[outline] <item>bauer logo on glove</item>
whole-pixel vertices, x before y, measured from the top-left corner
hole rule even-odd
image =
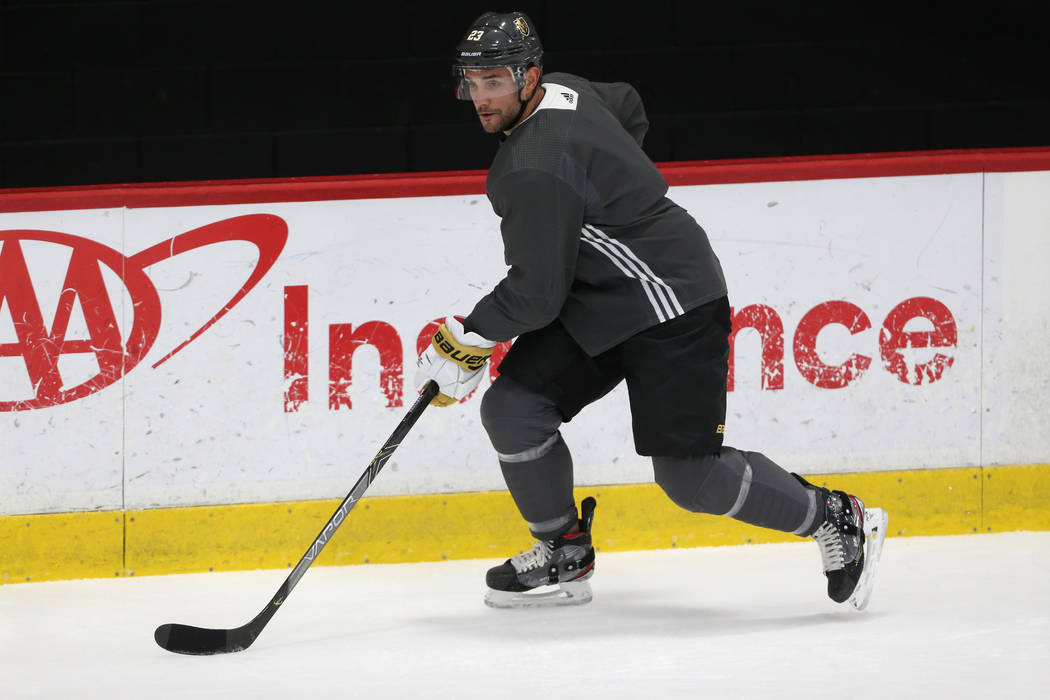
[[[417,390],[421,390],[431,379],[439,385],[440,393],[431,401],[431,405],[446,406],[456,402],[472,393],[481,381],[483,370],[497,342],[488,340],[476,333],[465,331],[461,321],[453,316],[448,316],[436,332],[430,345],[418,358],[415,379]]]
[[[470,370],[481,369],[485,364],[492,353],[492,349],[482,350],[480,354],[471,354],[470,350],[478,350],[478,348],[465,348],[461,345],[447,338],[447,328],[443,323],[433,337],[432,343],[444,355],[464,368]]]

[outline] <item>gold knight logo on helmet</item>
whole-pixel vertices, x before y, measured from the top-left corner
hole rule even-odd
[[[531,30],[529,26],[525,20],[521,17],[514,18],[514,23],[517,28],[523,36],[529,36]]]

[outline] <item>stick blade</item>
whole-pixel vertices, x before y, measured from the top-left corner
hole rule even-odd
[[[191,655],[210,655],[243,651],[255,640],[241,628],[231,630],[203,628],[175,623],[169,623],[158,626],[153,637],[160,647],[170,652]]]

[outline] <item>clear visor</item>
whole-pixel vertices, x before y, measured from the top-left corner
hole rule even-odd
[[[483,67],[455,66],[455,72],[457,97],[461,100],[483,103],[489,99],[498,98],[518,92],[519,87],[509,67]]]

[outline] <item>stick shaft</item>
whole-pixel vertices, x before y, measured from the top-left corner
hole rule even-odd
[[[363,495],[416,422],[438,390],[438,385],[434,382],[429,382],[423,391],[373,459],[365,469],[353,487],[321,530],[272,600],[268,608],[279,606],[316,559]]]
[[[189,654],[208,654],[225,653],[243,650],[252,644],[338,529],[416,422],[433,397],[438,393],[438,385],[431,380],[425,387],[413,405],[370,463],[273,597],[258,615],[242,627],[231,629],[209,629],[177,624],[162,625],[154,632],[157,644],[170,651]]]

